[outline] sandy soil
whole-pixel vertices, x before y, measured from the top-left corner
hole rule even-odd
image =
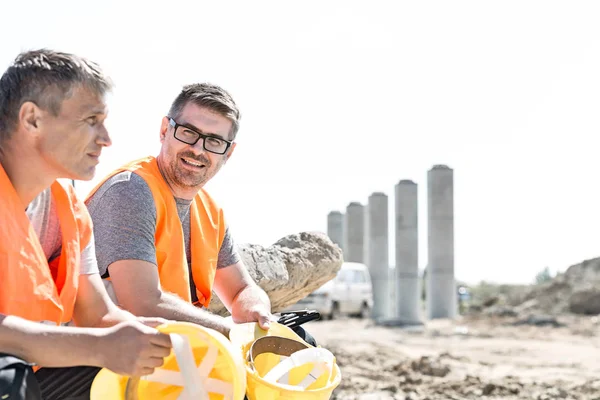
[[[456,321],[442,320],[433,321],[420,328],[390,328],[375,325],[370,321],[349,318],[332,321],[317,321],[304,325],[320,344],[335,353],[343,375],[342,383],[334,392],[332,399],[394,399],[419,400],[458,399],[573,399],[600,400],[600,318],[565,316],[557,319],[565,325],[561,327],[513,326],[514,320],[503,318],[496,319],[475,317],[461,319]]]

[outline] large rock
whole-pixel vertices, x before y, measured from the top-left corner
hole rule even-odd
[[[579,314],[596,315],[600,314],[600,289],[594,288],[589,289],[576,291],[572,294],[569,299],[569,310],[574,313]]]
[[[272,311],[277,312],[305,297],[328,281],[335,277],[343,262],[343,253],[339,246],[333,243],[326,234],[318,232],[304,232],[284,237],[271,246],[266,248],[258,245],[244,244],[239,246],[242,259],[252,277],[265,291],[269,295],[272,305]],[[213,296],[208,310],[221,315],[227,315],[227,311],[217,296]]]

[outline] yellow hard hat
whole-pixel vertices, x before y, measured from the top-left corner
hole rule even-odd
[[[279,323],[271,322],[268,330],[261,329],[257,323],[238,324],[233,327],[229,335],[232,343],[242,356],[246,367],[247,381],[246,394],[249,400],[268,400],[283,399],[310,400],[325,400],[330,398],[333,391],[339,384],[341,380],[341,373],[332,353],[321,347],[316,348],[305,342],[291,329]]]
[[[147,400],[151,399],[164,400],[188,399],[201,400],[243,400],[247,383],[242,356],[222,334],[212,329],[185,322],[172,322],[156,327],[159,331],[170,335],[173,349],[170,355],[165,358],[163,366],[150,375],[137,379],[119,375],[107,369],[102,369],[95,378],[91,388],[90,400]]]

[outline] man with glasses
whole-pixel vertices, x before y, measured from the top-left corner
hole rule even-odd
[[[114,171],[91,192],[86,202],[93,220],[99,268],[109,292],[116,303],[136,315],[151,316],[196,323],[216,330],[228,336],[231,320],[211,314],[203,308],[209,305],[213,290],[232,314],[234,322],[258,322],[262,328],[267,329],[271,320],[270,301],[265,292],[252,280],[235,248],[234,242],[222,211],[203,187],[216,174],[232,155],[236,145],[234,141],[239,128],[240,112],[230,95],[220,87],[209,84],[192,84],[184,87],[173,103],[167,116],[163,117],[160,132],[161,149],[157,158],[149,157],[134,161]]]

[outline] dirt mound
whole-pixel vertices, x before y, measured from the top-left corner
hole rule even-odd
[[[570,313],[592,315],[600,314],[600,257],[570,266],[564,273],[558,275],[550,281],[545,283],[531,286],[525,292],[517,291],[513,295],[505,294],[485,299],[476,311],[481,311],[490,316],[498,316],[521,317],[532,314],[543,314],[556,315]]]

